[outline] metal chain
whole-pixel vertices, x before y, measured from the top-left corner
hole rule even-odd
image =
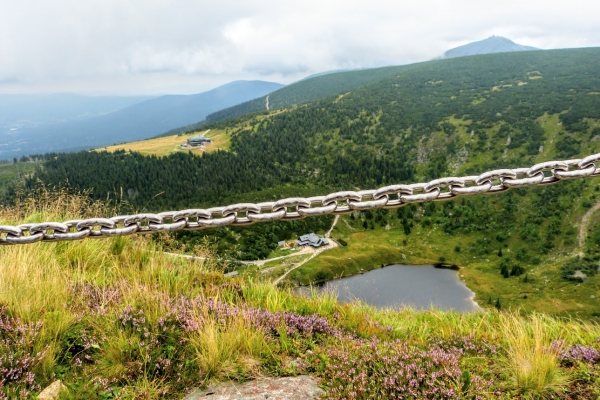
[[[167,232],[179,230],[195,230],[232,225],[241,226],[255,223],[282,220],[286,221],[331,214],[336,215],[381,208],[397,208],[413,203],[448,200],[461,196],[501,193],[512,188],[549,185],[564,180],[600,176],[600,166],[595,166],[600,159],[600,153],[580,159],[545,162],[526,168],[492,170],[476,176],[450,177],[437,179],[424,183],[391,185],[372,190],[334,192],[328,195],[303,198],[287,198],[273,202],[236,204],[223,207],[164,212],[156,214],[146,213],[108,218],[98,218],[26,224],[15,226],[0,226],[0,245],[21,244],[75,240],[160,232]]]

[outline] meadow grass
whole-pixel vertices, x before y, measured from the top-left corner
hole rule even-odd
[[[175,135],[149,139],[105,147],[96,151],[105,151],[112,152],[120,150],[138,152],[145,155],[153,155],[163,157],[178,152],[191,152],[200,156],[204,152],[211,152],[219,150],[228,150],[230,145],[230,134],[223,130],[211,130],[205,135],[212,140],[212,143],[205,145],[205,151],[199,148],[187,149],[182,149],[180,145],[186,143],[187,139],[204,133],[204,131],[200,131],[189,134]]]
[[[261,276],[224,279],[222,265],[209,260],[203,263],[163,255],[160,240],[142,236],[0,247],[0,398],[31,398],[54,379],[62,379],[68,389],[60,395],[62,399],[141,399],[182,398],[190,388],[226,380],[241,382],[259,376],[310,374],[319,379],[330,399],[360,398],[393,396],[410,387],[414,398],[537,398],[563,398],[574,392],[593,398],[594,391],[600,391],[599,348],[600,327],[593,323],[544,315],[493,311],[464,314],[437,310],[379,309],[361,303],[339,304],[332,293],[312,291],[300,296],[291,289],[277,288]],[[111,207],[89,201],[85,195],[39,191],[37,195],[0,210],[1,223],[17,223],[24,220],[64,220],[77,217],[113,215]]]

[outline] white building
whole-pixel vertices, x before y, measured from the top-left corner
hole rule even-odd
[[[316,247],[324,246],[328,245],[328,241],[326,238],[322,237],[319,236],[314,233],[308,233],[310,234],[300,236],[298,240],[296,240],[296,243],[300,246],[311,245],[309,246]]]

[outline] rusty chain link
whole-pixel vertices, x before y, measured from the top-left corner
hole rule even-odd
[[[101,238],[142,233],[168,232],[178,230],[195,230],[232,225],[241,226],[261,222],[302,219],[306,217],[332,214],[336,215],[381,208],[397,208],[413,203],[448,200],[461,196],[499,193],[514,188],[554,184],[564,180],[600,176],[600,164],[596,166],[600,159],[600,153],[579,159],[543,162],[529,168],[499,169],[485,172],[477,176],[451,177],[435,179],[427,183],[390,185],[374,190],[348,191],[335,192],[328,195],[305,198],[289,198],[272,202],[235,204],[224,207],[163,212],[156,214],[147,213],[106,218],[97,218],[55,222],[32,223],[15,226],[0,226],[0,245],[77,240],[88,238]]]

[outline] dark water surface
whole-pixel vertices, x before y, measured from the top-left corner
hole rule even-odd
[[[327,282],[319,287],[319,291],[326,290],[337,292],[339,302],[348,302],[358,299],[366,303],[380,308],[409,306],[419,309],[427,309],[432,307],[463,312],[477,311],[482,309],[473,301],[474,293],[459,279],[457,270],[437,268],[431,265],[392,265],[384,268],[372,270],[363,274],[335,280]]]

